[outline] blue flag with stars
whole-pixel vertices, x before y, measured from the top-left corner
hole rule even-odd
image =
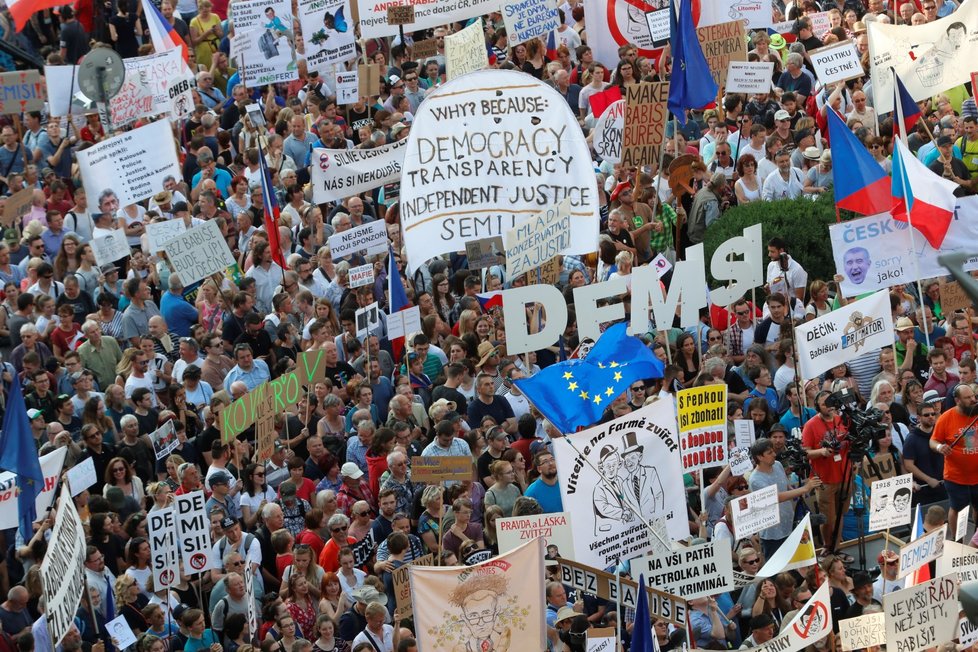
[[[36,518],[36,498],[44,488],[44,478],[33,437],[18,374],[14,374],[7,400],[0,436],[0,468],[16,474],[15,482],[18,490],[19,529],[25,543],[30,541],[33,535],[32,525]]]
[[[599,421],[605,409],[636,380],[663,377],[663,365],[638,338],[627,334],[627,323],[618,323],[605,331],[584,360],[574,359],[550,365],[532,377],[515,381],[516,385],[548,420],[563,433],[571,433],[581,426],[588,426]]]
[[[670,0],[670,42],[672,47],[673,69],[670,79],[668,102],[668,109],[682,126],[686,124],[686,109],[704,107],[716,99],[718,88],[714,80],[708,63],[698,39],[692,13],[692,0],[679,0],[680,5],[677,13],[675,3]]]

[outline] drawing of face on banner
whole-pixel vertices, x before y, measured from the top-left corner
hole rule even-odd
[[[585,21],[589,27],[588,36],[588,43],[592,48],[595,60],[613,69],[619,60],[617,48],[627,45],[634,46],[636,55],[651,58],[657,62],[663,50],[654,46],[646,17],[647,13],[669,7],[668,0],[593,0],[584,3]],[[692,0],[692,12],[695,25],[700,23],[700,0]]]

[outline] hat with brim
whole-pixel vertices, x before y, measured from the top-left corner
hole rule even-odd
[[[28,409],[27,414],[29,420],[33,420],[39,417],[43,416],[43,411],[36,409]]]
[[[599,456],[599,462],[603,462],[607,458],[613,455],[617,455],[619,453],[618,449],[610,445],[605,445],[601,450]]]
[[[156,204],[165,204],[171,201],[173,196],[171,191],[165,190],[154,195],[153,199]]]
[[[923,394],[922,401],[923,403],[931,405],[943,402],[944,398],[938,391],[933,389],[927,391]]]
[[[784,38],[781,34],[774,34],[770,36],[769,49],[780,50],[785,48],[787,44],[786,40]]]
[[[352,591],[352,596],[356,602],[361,603],[368,604],[373,602],[377,602],[383,605],[386,605],[388,600],[386,594],[379,593],[374,587],[367,585],[363,585]]]
[[[803,155],[807,160],[816,161],[820,159],[821,153],[817,146],[811,146],[804,149]]]
[[[633,431],[626,434],[622,439],[624,448],[623,455],[627,455],[634,452],[643,453],[645,448],[637,443],[637,433]]]
[[[905,331],[914,329],[914,324],[909,318],[905,317],[900,317],[897,321],[894,327],[896,331]]]
[[[479,345],[478,350],[479,360],[475,366],[479,367],[483,366],[488,360],[491,357],[496,353],[496,348],[491,342],[483,342]]]
[[[572,608],[567,606],[563,606],[558,610],[556,619],[554,624],[558,624],[564,621],[572,619],[579,614]]]

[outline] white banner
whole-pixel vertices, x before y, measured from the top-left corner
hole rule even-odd
[[[170,219],[165,221],[145,224],[147,241],[150,252],[158,252],[163,250],[163,245],[169,240],[185,232],[187,228],[183,219]]]
[[[816,378],[831,368],[854,359],[860,355],[892,345],[894,340],[894,332],[888,292],[878,292],[813,320],[799,325],[795,329],[795,338],[802,379]]]
[[[642,2],[629,2],[625,0],[593,0],[583,3],[587,28],[588,45],[592,48],[594,60],[603,64],[613,70],[619,61],[618,48],[628,44],[635,46],[638,56],[654,57],[660,52],[654,45],[646,17],[647,12],[668,7],[668,0],[649,0]]]
[[[102,199],[116,196],[119,209],[152,196],[163,189],[165,177],[182,178],[171,128],[167,121],[157,121],[100,142],[76,154],[86,193],[94,210],[103,203]]]
[[[287,0],[238,0],[229,6],[229,13],[237,32],[249,32],[253,37],[243,44],[240,58],[244,65],[238,67],[242,74],[242,81],[250,87],[298,79],[297,59],[291,2]]]
[[[653,544],[647,524],[658,518],[665,518],[670,538],[678,539],[688,536],[685,495],[680,467],[678,437],[674,409],[670,401],[660,401],[607,423],[553,441],[553,446],[564,509],[578,515],[573,521],[575,561],[600,569],[647,552]]]
[[[871,491],[869,529],[873,531],[880,531],[890,528],[895,528],[910,524],[912,518],[911,511],[911,505],[913,477],[909,473],[900,476],[876,480],[871,485]]]
[[[368,256],[386,253],[388,249],[387,231],[385,222],[381,220],[374,220],[360,226],[354,227],[346,231],[332,235],[327,239],[332,259],[336,261],[356,253],[360,253]]]
[[[753,647],[751,651],[762,652],[798,652],[817,642],[832,632],[833,624],[830,601],[830,590],[827,580],[820,587],[797,613],[791,621],[780,628],[781,634],[766,643]]]
[[[951,541],[944,541],[944,554],[936,560],[936,572],[938,576],[950,575],[955,572],[959,575],[961,582],[967,582],[978,581],[978,550],[966,544],[962,544]]]
[[[211,558],[211,548],[209,528],[210,523],[204,509],[206,501],[203,490],[175,496],[174,502],[177,534],[184,571],[189,575],[215,567]]]
[[[152,566],[154,586],[160,589],[171,586],[180,582],[180,571],[174,511],[173,506],[148,512],[147,517],[147,529],[152,556]]]
[[[864,72],[858,52],[853,41],[847,41],[814,50],[809,53],[817,77],[824,85],[863,76]]]
[[[730,61],[728,65],[726,87],[728,91],[733,92],[752,94],[768,93],[771,91],[774,62],[752,62]]]
[[[694,546],[677,549],[664,556],[660,555],[643,557],[630,561],[631,576],[635,578],[644,575],[647,586],[679,596],[688,601],[734,590],[732,558],[729,543],[715,541]]]
[[[41,457],[39,461],[44,478],[44,487],[35,500],[35,508],[38,520],[46,518],[48,510],[52,503],[59,478],[61,474],[68,448],[62,447]],[[17,501],[16,474],[8,471],[0,472],[0,529],[4,530],[18,527],[19,521],[19,515]]]
[[[841,649],[845,652],[882,645],[886,643],[885,634],[885,614],[878,612],[852,618],[848,618],[840,621]]]
[[[426,606],[414,611],[419,649],[429,652],[452,652],[456,650],[508,650],[512,641],[520,649],[544,649],[546,636],[543,540],[538,538],[510,552],[473,566],[439,567],[411,566],[409,576],[413,604]]]
[[[189,285],[212,274],[221,272],[235,264],[234,258],[216,222],[207,221],[175,237],[164,244],[163,248],[174,271],[185,285]]]
[[[941,557],[944,552],[947,524],[910,542],[902,547],[899,552],[899,567],[898,578],[905,577],[918,568]]]
[[[893,110],[893,81],[890,69],[894,69],[915,101],[924,100],[970,80],[978,54],[978,2],[965,1],[950,15],[932,22],[912,26],[887,24],[877,21],[867,22],[874,104],[877,113],[884,114]]]
[[[552,87],[516,71],[476,71],[442,85],[422,103],[408,138],[401,189],[401,217],[410,271],[437,255],[462,250],[467,242],[503,234],[522,218],[570,198],[573,218],[568,254],[595,252],[599,225],[596,183],[590,153],[576,119],[566,102]]]
[[[456,33],[447,35],[445,39],[446,79],[451,80],[468,73],[488,68],[488,54],[482,20],[480,18]]]
[[[510,551],[537,537],[543,538],[548,559],[574,559],[573,533],[571,524],[570,511],[535,515],[498,518],[496,522],[496,529],[499,552],[504,553]]]
[[[552,0],[517,0],[515,1],[504,1],[502,5],[502,13],[508,37],[508,41],[511,46],[527,42],[534,38],[542,37],[546,39],[548,34],[559,27],[559,18],[557,10],[557,3]]]
[[[124,230],[120,229],[115,229],[106,235],[94,238],[90,242],[96,262],[100,266],[111,263],[130,255],[131,251]]]
[[[406,138],[378,148],[345,150],[314,149],[312,154],[311,179],[313,187],[313,200],[316,204],[342,200],[348,197],[400,180],[405,151]]]
[[[55,523],[48,543],[47,552],[42,561],[40,571],[45,602],[45,613],[47,628],[52,643],[56,648],[74,625],[74,618],[80,603],[85,586],[86,534],[68,487],[62,487]]]
[[[733,20],[746,21],[746,29],[763,29],[769,27],[773,24],[773,17],[772,6],[770,2],[759,2],[755,0],[711,0],[707,2],[700,2],[700,15],[698,27],[704,27],[723,23]]]
[[[196,84],[192,73],[183,61],[181,49],[176,48],[160,53],[124,59],[126,74],[122,89],[109,101],[113,126],[120,127],[140,118],[164,114],[171,120],[187,117],[192,113],[194,105],[192,91]]]
[[[430,29],[455,22],[464,22],[473,17],[500,11],[499,0],[442,0],[438,2],[428,2],[424,0],[393,0],[389,2],[376,2],[372,0],[357,0],[361,38],[365,39],[384,38],[398,35],[399,30],[397,25],[388,25],[387,20],[387,7],[414,5],[414,22],[407,27],[413,32]]]
[[[810,514],[806,514],[787,538],[757,573],[756,577],[763,578],[772,577],[782,572],[809,567],[817,563],[814,541],[811,529]]]
[[[592,136],[592,146],[596,155],[603,160],[612,163],[620,163],[622,148],[622,137],[624,125],[626,100],[622,99],[616,101],[609,105],[597,120],[591,132]]]
[[[305,56],[309,70],[323,71],[329,64],[341,63],[356,57],[354,24],[350,6],[350,0],[300,0],[298,8],[305,47]]]
[[[772,485],[743,496],[732,502],[732,513],[735,531],[735,538],[739,540],[779,524],[780,518],[778,507],[778,493],[776,485]]]
[[[504,238],[506,250],[506,271],[509,278],[516,278],[539,268],[551,259],[560,254],[570,245],[571,217],[570,201],[566,199],[561,203],[527,219],[516,223],[513,228],[507,231]]]
[[[978,241],[978,220],[965,218],[978,213],[978,197],[958,198],[953,220],[939,251],[934,249],[921,234],[915,233],[912,247],[910,229],[907,223],[894,220],[886,213],[830,225],[829,229],[836,270],[845,277],[840,286],[844,296],[851,297],[898,284],[909,284],[919,279],[944,276],[948,272],[937,260],[938,255],[959,252],[974,252],[974,242]],[[978,270],[978,255],[965,262],[964,270]]]
[[[885,594],[883,600],[886,628],[886,649],[894,650],[917,651],[936,646],[950,639],[954,635],[959,615],[957,576],[951,575],[941,577],[903,590]]]

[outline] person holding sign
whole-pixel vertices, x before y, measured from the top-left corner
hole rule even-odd
[[[978,509],[978,448],[975,441],[975,418],[978,414],[978,400],[971,385],[958,384],[953,391],[956,407],[942,414],[935,425],[930,441],[930,448],[945,457],[944,464],[944,483],[950,502],[950,509],[948,515],[948,529],[952,532],[956,531],[958,512],[968,505],[972,505],[972,510]]]
[[[822,487],[822,481],[814,474],[809,477],[803,486],[790,490],[789,480],[781,463],[777,459],[777,453],[771,440],[766,437],[754,443],[750,450],[751,456],[755,464],[755,470],[750,474],[749,487],[752,492],[773,485],[778,487],[778,506],[780,517],[777,525],[761,531],[760,536],[764,557],[770,559],[791,533],[796,499],[809,494],[817,488]]]

